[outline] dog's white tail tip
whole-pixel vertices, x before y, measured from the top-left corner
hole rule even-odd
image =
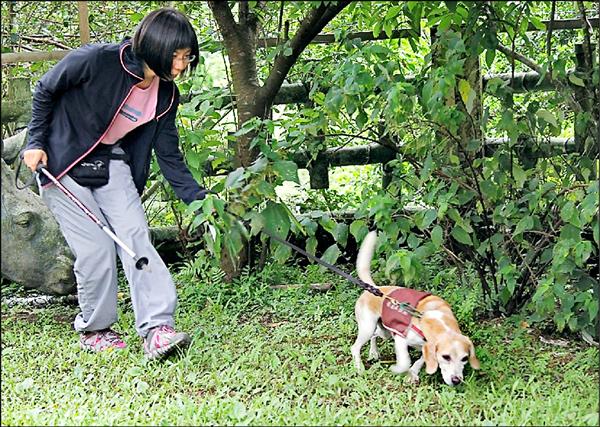
[[[371,275],[370,264],[374,254],[377,237],[377,231],[370,231],[365,237],[361,245],[357,257],[356,265],[358,277],[364,282],[373,285],[375,285]]]

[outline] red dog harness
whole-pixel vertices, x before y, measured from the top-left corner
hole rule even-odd
[[[419,328],[412,324],[412,318],[411,314],[403,310],[386,298],[383,305],[381,318],[383,326],[395,335],[406,337],[408,328],[411,328],[424,339],[426,338],[423,333]],[[432,294],[431,293],[405,288],[400,288],[387,295],[399,303],[404,303],[409,305],[414,309],[420,300]]]

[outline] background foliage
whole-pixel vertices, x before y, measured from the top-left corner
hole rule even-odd
[[[227,56],[208,7],[203,2],[89,2],[93,41],[114,42],[129,34],[148,10],[171,3],[191,16],[199,36],[203,58],[194,77],[179,83],[182,93],[189,93],[189,101],[181,106],[179,126],[186,158],[196,178],[222,195],[185,207],[173,197],[154,165],[146,203],[151,220],[158,224],[177,224],[204,240],[202,260],[219,259],[225,252],[234,257],[250,238],[268,243],[260,230],[266,226],[283,237],[294,234],[306,240],[306,248],[332,262],[338,262],[350,240],[360,241],[370,227],[380,230],[375,269],[384,273],[380,281],[427,288],[422,279],[424,261],[435,257],[441,269],[456,268],[459,276],[475,270],[482,290],[482,303],[491,314],[529,313],[531,322],[551,319],[558,329],[593,332],[598,318],[598,151],[596,129],[600,77],[597,61],[575,74],[575,44],[586,41],[583,30],[547,31],[540,21],[554,18],[580,18],[582,7],[588,17],[599,16],[592,2],[352,2],[325,29],[336,36],[336,44],[311,44],[288,74],[288,82],[303,82],[309,90],[309,103],[276,105],[268,118],[237,125],[236,111],[229,106],[232,94]],[[75,2],[2,2],[3,52],[32,48],[49,49],[78,46]],[[296,153],[307,152],[314,157],[324,148],[351,146],[376,141],[396,149],[398,157],[385,166],[392,179],[388,187],[381,186],[382,167],[332,169],[332,189],[306,190],[307,177],[291,160]],[[320,2],[269,2],[262,8],[250,1],[250,7],[260,20],[262,36],[282,39],[280,46],[256,51],[260,79],[264,77],[277,52],[286,55],[285,21],[292,35],[300,19]],[[468,75],[469,61],[479,57],[482,75],[528,71],[532,68],[506,54],[507,49],[521,54],[557,83],[558,91],[517,94],[500,78],[489,82],[479,111],[473,104],[478,92]],[[250,167],[232,170],[235,140],[251,131],[260,154]],[[345,36],[358,30],[389,34],[397,28],[412,29],[416,36],[365,43]],[[37,78],[52,64],[34,63],[2,67],[3,77],[27,75]],[[576,128],[581,138],[575,152],[547,153],[550,137],[574,137]],[[290,259],[290,251],[274,244],[258,248],[282,263]],[[328,247],[318,248],[318,230],[324,230],[334,242]],[[491,153],[483,144],[484,137],[505,138]],[[353,220],[347,224],[334,214],[338,211],[351,211]],[[221,176],[208,176],[205,171],[207,161]],[[595,110],[572,108],[592,100]],[[464,139],[465,127],[481,137]],[[245,225],[227,212],[245,217]],[[438,28],[435,40],[429,36],[432,27]],[[581,87],[589,90],[577,100]],[[541,31],[526,31],[529,25]]]

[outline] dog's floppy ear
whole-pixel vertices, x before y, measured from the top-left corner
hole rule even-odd
[[[476,356],[474,346],[470,340],[471,339],[468,340],[469,344],[469,362],[470,366],[474,369],[480,369],[480,363]]]
[[[436,354],[436,345],[430,342],[426,342],[423,347],[422,351],[426,366],[426,370],[427,374],[431,374],[435,373],[438,368],[438,364]]]

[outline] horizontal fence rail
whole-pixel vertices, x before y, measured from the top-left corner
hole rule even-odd
[[[522,72],[513,74],[507,73],[483,76],[482,81],[483,90],[485,91],[489,82],[493,79],[500,79],[513,89],[513,93],[519,93],[556,90],[546,75],[541,81],[540,76],[537,72]],[[310,87],[308,83],[283,84],[274,101],[274,105],[295,104],[299,104],[309,102],[309,97]],[[23,120],[28,121],[31,113],[31,98],[24,98],[22,99],[2,100],[1,117],[1,122],[4,123],[19,120]],[[221,107],[222,109],[230,107],[234,105],[236,100],[234,95],[227,93],[223,97],[227,100]],[[180,102],[183,103],[189,102],[198,93],[189,93],[181,95]],[[408,77],[405,81],[410,82],[414,81],[414,77]],[[329,88],[321,86],[321,91],[326,92]],[[571,71],[569,75],[574,74]]]
[[[25,52],[10,52],[1,54],[1,64],[3,65],[25,62],[31,62],[55,60],[60,60],[72,50],[55,50],[53,51]],[[349,40],[358,39],[365,41],[418,37],[418,33],[411,29],[400,29],[394,30],[390,36],[383,31],[376,36],[371,32],[362,32],[350,33],[344,37]],[[553,20],[552,30],[565,30],[580,29],[584,25],[580,19]],[[338,42],[334,34],[323,34],[315,37],[310,44],[329,44]],[[276,38],[266,38],[257,40],[257,46],[264,48],[274,47],[286,41]],[[543,29],[540,29],[531,24],[528,25],[527,31],[546,31],[550,21],[542,21]],[[588,21],[593,28],[600,28],[600,18],[588,18]]]
[[[332,147],[319,152],[316,157],[306,152],[295,153],[291,158],[299,169],[310,169],[320,163],[330,167],[353,166],[386,163],[395,159],[399,153],[398,150],[389,147],[383,143],[374,143],[349,147]],[[525,137],[514,143],[513,148],[543,146],[549,146],[553,152],[568,152],[572,150],[575,144],[574,138],[562,138],[558,137],[540,138]],[[509,138],[503,137],[499,138],[485,138],[482,149],[494,151],[501,145],[509,143]],[[209,160],[204,167],[205,173],[210,176],[215,176],[230,173],[231,169],[223,168],[213,169]]]

